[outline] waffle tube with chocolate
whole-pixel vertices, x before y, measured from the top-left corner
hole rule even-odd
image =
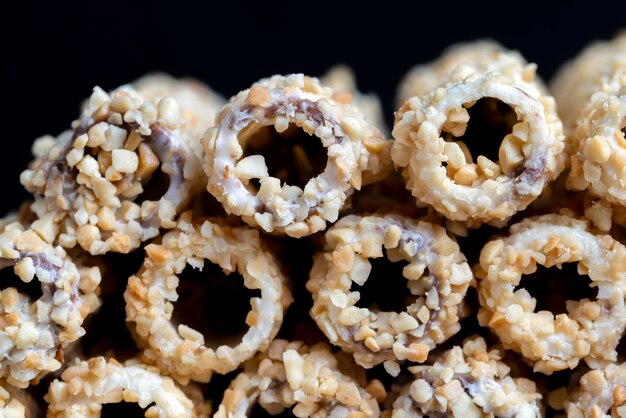
[[[18,281],[17,288],[5,279],[0,293],[0,315],[2,319],[2,327],[0,331],[0,376],[6,379],[8,383],[18,387],[26,387],[48,373],[59,369],[62,365],[64,348],[84,335],[83,320],[100,306],[100,301],[98,297],[100,278],[99,272],[91,270],[85,271],[82,277],[76,266],[60,247],[53,247],[40,238],[33,230],[24,228],[21,224],[15,222],[4,226],[0,232],[0,269],[12,269]]]
[[[147,256],[140,271],[129,279],[125,294],[127,319],[136,332],[140,343],[145,349],[143,354],[146,360],[158,366],[166,373],[185,383],[190,379],[205,382],[209,380],[213,372],[226,373],[234,370],[258,351],[266,349],[280,328],[285,310],[292,300],[284,277],[274,257],[264,246],[257,231],[248,227],[231,228],[216,221],[205,220],[197,224],[191,223],[190,212],[182,216],[178,227],[163,236],[161,244],[151,244],[146,247]],[[243,336],[227,341],[213,341],[211,336],[205,336],[199,331],[183,323],[175,325],[172,320],[174,309],[173,303],[178,299],[177,289],[181,281],[185,279],[183,270],[188,266],[202,270],[208,262],[216,265],[227,274],[238,272],[247,288],[260,291],[260,296],[250,298],[250,310],[245,318],[247,329]],[[240,278],[227,276],[222,280],[240,280]],[[182,310],[194,309],[194,306],[180,306]],[[208,321],[217,321],[221,318],[207,318]]]
[[[572,141],[575,145],[571,160],[571,170],[568,176],[567,187],[576,190],[587,190],[594,195],[604,199],[613,204],[626,206],[626,174],[623,169],[626,162],[626,52],[613,60],[611,75],[597,90],[579,116],[576,129],[572,137]]]
[[[214,418],[244,418],[249,416],[254,406],[258,404],[270,414],[275,415],[289,409],[295,417],[315,417],[375,418],[380,415],[378,404],[371,394],[358,385],[356,381],[338,370],[338,360],[324,343],[309,347],[300,342],[289,342],[278,338],[270,346],[266,353],[260,354],[245,365],[244,370],[230,384],[216,413]]]
[[[266,232],[299,238],[325,229],[328,222],[335,222],[348,196],[356,189],[386,175],[391,167],[389,156],[390,142],[351,105],[334,101],[332,89],[321,85],[317,79],[298,74],[286,76],[276,76],[256,82],[252,87],[237,94],[220,112],[215,125],[203,139],[204,167],[208,180],[208,189],[223,205],[226,211],[242,217],[245,222]]]
[[[565,409],[568,417],[573,418],[581,418],[585,417],[604,418],[626,415],[626,363],[618,364],[614,363],[608,365],[604,368],[587,372],[580,378],[579,385],[570,394],[568,399],[565,403]]]
[[[36,142],[33,148],[36,158],[21,175],[20,181],[36,198],[30,209],[40,218],[31,226],[48,241],[69,248],[79,245],[92,254],[103,254],[110,251],[125,253],[137,248],[143,242],[158,235],[160,228],[171,228],[175,226],[175,218],[196,190],[200,190],[205,183],[199,159],[199,138],[192,136],[175,100],[168,97],[155,101],[144,97],[128,86],[123,86],[109,94],[96,87],[79,119],[73,123],[71,132],[66,132],[57,138],[43,137]]]
[[[542,86],[534,77],[534,72],[516,64],[517,71],[507,72],[489,71],[469,65],[459,65],[426,94],[410,98],[397,110],[393,132],[392,158],[396,167],[401,169],[407,188],[419,202],[433,206],[440,213],[452,221],[468,221],[476,224],[505,220],[526,207],[539,196],[547,183],[557,178],[565,166],[564,143],[561,123],[556,114],[554,99],[546,94]],[[491,155],[485,150],[478,156],[470,151],[480,141],[494,140],[488,135],[494,131],[499,137],[501,130],[504,136],[495,140],[499,142],[497,154]],[[482,115],[487,129],[470,134],[473,114]]]
[[[505,347],[521,353],[526,359],[534,364],[534,370],[548,374],[561,370],[575,368],[583,358],[590,367],[599,367],[617,360],[616,348],[626,326],[626,308],[625,304],[626,280],[623,273],[623,266],[626,261],[626,248],[610,236],[593,233],[590,229],[588,221],[575,219],[569,216],[552,214],[526,219],[512,226],[508,236],[490,241],[481,251],[479,265],[475,268],[480,306],[478,317],[481,326],[488,326],[500,339]],[[565,263],[577,263],[578,274],[587,274],[598,291],[597,300],[585,298],[578,301],[568,300],[566,306],[567,313],[555,315],[548,310],[534,311],[538,301],[525,289],[516,287],[523,285],[522,277],[536,271],[538,265],[559,268]]]
[[[503,350],[489,349],[481,336],[468,339],[462,346],[456,346],[441,355],[432,365],[414,366],[410,368],[414,375],[414,379],[402,389],[399,397],[394,401],[391,418],[405,418],[438,415],[461,418],[508,417],[541,418],[543,414],[541,402],[542,395],[538,391],[534,382],[525,378],[512,378],[508,365],[502,361]]]
[[[557,102],[559,114],[562,120],[565,131],[568,136],[574,134],[579,119],[583,110],[588,104],[592,96],[597,92],[602,90],[602,85],[606,78],[611,78],[612,72],[612,61],[618,55],[626,53],[626,32],[620,32],[614,39],[607,41],[595,41],[582,50],[576,57],[562,65],[552,80],[550,88]]]
[[[362,217],[350,215],[341,219],[326,232],[324,251],[316,254],[307,287],[314,299],[311,316],[331,342],[354,356],[357,364],[369,368],[384,362],[389,374],[398,374],[400,361],[424,362],[430,350],[460,330],[459,319],[465,314],[464,297],[473,277],[469,266],[455,241],[448,237],[444,228],[425,222],[419,222],[396,215]],[[369,260],[386,256],[389,261],[407,263],[402,269],[402,275],[407,281],[407,286],[413,300],[402,312],[386,311],[359,306],[360,292],[351,289],[354,284],[362,286],[368,281],[372,267]],[[393,295],[399,301],[402,295]],[[390,297],[381,294],[377,297]]]
[[[192,402],[170,377],[160,375],[158,369],[144,365],[136,361],[131,361],[121,364],[113,359],[106,360],[102,357],[94,357],[71,366],[64,370],[60,380],[53,381],[50,385],[46,400],[49,404],[47,416],[51,418],[71,417],[76,418],[100,418],[103,405],[123,402],[136,403],[142,408],[146,408],[145,416],[163,418],[208,418],[210,413],[203,401],[197,405]]]

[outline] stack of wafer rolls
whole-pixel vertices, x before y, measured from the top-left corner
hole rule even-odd
[[[283,74],[260,79],[227,100],[200,81],[153,73],[109,91],[95,87],[66,131],[38,138],[32,146],[33,159],[19,179],[31,196],[19,209],[0,218],[0,417],[98,417],[117,413],[121,416],[237,418],[272,415],[363,418],[454,417],[609,417],[626,415],[626,356],[619,344],[626,328],[626,50],[626,34],[613,39],[592,44],[562,66],[548,88],[537,75],[540,67],[494,41],[482,40],[455,44],[430,63],[417,63],[397,85],[395,112],[386,114],[376,94],[360,92],[357,72],[338,65],[319,78],[303,74]]]

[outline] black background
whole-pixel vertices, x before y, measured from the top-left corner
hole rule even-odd
[[[78,114],[78,106],[96,84],[108,90],[154,70],[166,71],[178,76],[189,75],[203,80],[223,95],[230,96],[260,78],[276,73],[302,72],[318,76],[335,63],[344,62],[354,67],[361,90],[377,92],[382,98],[388,121],[393,115],[393,98],[398,80],[412,65],[433,59],[447,46],[455,42],[483,37],[495,38],[508,47],[520,50],[528,60],[539,63],[539,74],[548,80],[560,64],[593,39],[609,38],[621,27],[626,27],[626,7],[623,2],[508,2],[493,3],[468,1],[458,4],[442,1],[414,2],[347,2],[255,1],[204,2],[193,5],[178,1],[113,3],[103,0],[70,6],[61,2],[5,4],[0,11],[1,57],[0,71],[2,144],[0,155],[0,175],[3,180],[3,193],[0,203],[2,213],[14,208],[28,196],[19,184],[18,176],[30,159],[29,147],[35,138],[46,133],[56,134],[65,129]]]

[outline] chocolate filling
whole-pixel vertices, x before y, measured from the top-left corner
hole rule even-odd
[[[395,312],[399,313],[403,311],[417,299],[417,296],[411,294],[407,288],[407,280],[402,274],[402,270],[408,263],[404,261],[391,262],[387,257],[387,252],[383,248],[383,257],[368,259],[372,267],[369,277],[362,287],[354,282],[350,290],[360,292],[360,298],[357,303],[357,307],[388,312]]]
[[[585,298],[593,301],[597,300],[598,291],[597,287],[590,287],[591,282],[588,276],[582,276],[577,272],[577,263],[571,262],[562,264],[562,270],[555,267],[549,268],[539,265],[537,267],[537,271],[530,275],[524,276],[520,284],[514,289],[517,290],[523,288],[531,294],[537,301],[535,312],[546,310],[551,312],[555,315],[567,313],[566,304],[567,300],[578,301]]]
[[[303,189],[310,180],[323,172],[326,166],[327,158],[326,150],[317,137],[308,134],[294,124],[290,124],[286,131],[279,133],[271,126],[262,127],[248,137],[244,152],[244,157],[252,155],[262,155],[268,168],[269,175],[281,180],[281,185],[297,186]],[[260,182],[254,178],[251,183],[258,189]]]
[[[28,284],[15,275],[13,267],[19,260],[15,260],[4,258],[0,258],[0,275],[4,275],[0,280],[5,284],[0,284],[0,289],[5,289],[9,287],[14,287],[21,293],[28,295],[31,301],[33,302],[43,297],[47,299],[51,299],[57,289],[55,282],[59,275],[59,267],[54,265],[47,259],[45,255],[23,251],[19,251],[20,259],[30,257],[36,269],[42,269],[50,272],[50,283],[41,283],[35,276]],[[76,301],[77,295],[71,294],[71,301]]]
[[[286,408],[281,412],[277,414],[271,414],[267,411],[257,402],[255,402],[250,411],[248,415],[249,418],[268,418],[272,417],[277,418],[283,418],[294,417],[293,413],[292,413],[290,408]]]
[[[498,99],[486,97],[478,100],[475,104],[470,107],[469,104],[464,105],[468,112],[470,118],[464,135],[460,138],[468,146],[475,162],[478,156],[482,155],[494,162],[499,161],[499,147],[502,140],[506,135],[511,133],[513,127],[518,121],[517,116],[513,108]]]
[[[205,335],[205,346],[215,348],[223,344],[236,345],[249,328],[245,321],[248,313],[251,309],[250,300],[254,297],[261,297],[261,291],[247,289],[243,283],[243,277],[237,272],[226,275],[220,267],[205,260],[203,271],[187,266],[179,277],[180,281],[177,290],[179,297],[175,304],[172,316],[172,321],[176,326],[183,324]]]
[[[157,201],[166,194],[170,186],[170,177],[160,169],[157,169],[150,177],[142,180],[143,192],[138,195],[134,201],[139,205],[145,201]]]
[[[14,273],[12,259],[10,264],[5,266],[5,262],[0,265],[0,289],[3,290],[10,288],[14,288],[21,294],[28,296],[28,297],[32,303],[42,298],[44,294],[41,283],[35,276],[29,283],[25,282]],[[2,259],[3,262],[7,259]]]
[[[151,126],[151,134],[146,136],[142,136],[144,144],[148,144],[159,160],[159,167],[150,175],[140,179],[143,187],[143,192],[134,199],[138,205],[145,201],[157,201],[168,194],[172,190],[176,191],[183,183],[184,160],[177,147],[177,141],[172,132],[156,124]],[[167,154],[171,152],[174,163],[170,165],[174,168],[174,173],[164,173],[163,168],[164,159]],[[172,198],[173,203],[177,204],[177,199]],[[132,127],[133,130],[138,127]]]
[[[463,105],[469,114],[469,120],[464,134],[457,138],[449,132],[443,130],[442,135],[446,142],[463,141],[470,151],[472,161],[467,162],[476,162],[478,157],[482,155],[495,162],[499,160],[500,143],[504,137],[513,131],[513,127],[517,122],[517,115],[512,107],[497,99],[490,97],[486,97],[476,101],[474,104],[468,103]]]
[[[117,403],[104,404],[102,407],[101,414],[101,418],[144,418],[145,416],[146,409],[142,409],[137,403],[121,402]]]

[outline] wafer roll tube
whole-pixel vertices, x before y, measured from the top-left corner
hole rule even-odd
[[[569,397],[565,402],[565,409],[567,416],[573,418],[594,417],[605,418],[603,417],[623,416],[626,412],[626,364],[610,364],[601,369],[589,371],[580,378],[579,385],[569,393]]]
[[[53,247],[41,239],[34,231],[25,228],[20,224],[15,222],[4,226],[0,232],[0,245],[2,249],[0,269],[13,269],[16,279],[13,284],[5,279],[1,288],[0,311],[2,322],[0,333],[0,375],[10,384],[22,388],[38,380],[47,373],[58,369],[62,366],[64,348],[84,335],[83,320],[99,307],[100,302],[98,297],[100,277],[99,271],[84,270],[83,275],[60,247]]]
[[[362,217],[350,215],[343,218],[326,232],[324,251],[316,254],[307,287],[314,299],[311,316],[331,342],[354,356],[357,363],[367,368],[383,363],[390,374],[398,374],[398,361],[424,362],[430,350],[460,330],[459,320],[465,313],[464,296],[473,278],[469,266],[455,241],[448,237],[444,228],[425,222],[419,222],[396,215]],[[401,269],[413,302],[400,313],[358,306],[361,292],[352,290],[353,283],[362,286],[368,281],[372,267],[369,259],[384,257],[384,248],[389,261],[408,263]],[[402,295],[394,295],[399,301]],[[380,298],[389,297],[381,293]]]
[[[550,85],[550,89],[556,99],[559,114],[562,120],[566,134],[570,136],[574,134],[579,119],[583,110],[588,104],[592,96],[603,89],[602,85],[612,74],[612,61],[618,55],[626,53],[626,32],[621,32],[614,39],[607,41],[597,41],[592,43],[585,48],[573,59],[564,64],[557,72]]]
[[[623,266],[626,259],[626,248],[610,236],[595,233],[590,229],[588,221],[578,220],[565,215],[555,214],[526,219],[511,227],[509,236],[489,241],[481,251],[479,264],[474,271],[478,280],[478,291],[480,306],[478,318],[481,325],[488,326],[500,339],[505,347],[520,353],[534,365],[534,370],[547,374],[560,370],[576,367],[583,358],[590,367],[599,367],[617,360],[616,348],[626,325],[626,311],[624,300],[626,289],[626,279],[623,274]],[[546,310],[536,311],[537,300],[523,288],[517,289],[523,282],[523,276],[535,272],[538,265],[559,268],[567,262],[577,263],[578,272],[589,276],[593,287],[599,288],[596,300],[585,298],[578,301],[567,300],[566,313],[556,315]]]
[[[208,178],[208,189],[223,205],[226,211],[242,217],[244,221],[267,232],[295,237],[302,237],[325,229],[327,224],[336,221],[340,210],[349,195],[356,189],[385,176],[390,168],[389,150],[390,142],[353,107],[333,100],[333,91],[321,85],[317,79],[297,74],[286,76],[276,76],[261,81],[236,95],[220,112],[215,125],[204,138],[204,168]]]
[[[186,417],[201,418],[210,418],[210,412],[202,399],[196,406],[175,383],[170,377],[160,375],[158,369],[140,363],[134,360],[121,364],[113,359],[106,360],[102,357],[96,357],[80,362],[66,369],[58,380],[53,381],[45,398],[49,405],[47,417],[67,417],[96,418],[101,416],[103,405],[123,402],[136,403],[142,408],[146,408],[145,417],[174,418]]]
[[[151,244],[146,247],[147,257],[139,273],[130,278],[125,294],[127,318],[145,348],[144,358],[185,384],[189,379],[205,382],[209,380],[213,372],[226,373],[234,370],[258,351],[266,349],[278,331],[282,322],[284,311],[291,301],[290,293],[286,286],[286,281],[274,257],[263,245],[259,237],[259,232],[248,227],[232,228],[208,220],[195,225],[188,221],[187,216],[183,216],[178,228],[164,235],[161,244]],[[177,290],[181,281],[186,280],[183,271],[187,265],[202,270],[209,263],[216,265],[227,274],[235,272],[243,277],[244,284],[248,289],[260,291],[260,295],[250,298],[250,310],[245,318],[247,329],[243,335],[224,341],[223,336],[206,336],[184,323],[175,325],[171,319],[175,309],[194,309],[190,305],[177,308],[172,305],[178,298]],[[223,321],[225,318],[208,318],[209,321]],[[226,276],[223,280],[240,280]]]
[[[144,241],[158,235],[160,228],[171,228],[175,226],[175,219],[196,190],[201,190],[205,182],[199,159],[199,138],[192,136],[175,100],[168,97],[156,101],[143,97],[127,85],[108,94],[96,87],[78,122],[74,122],[72,130],[61,135],[57,138],[45,137],[36,142],[33,149],[36,158],[21,176],[21,182],[36,198],[31,208],[40,218],[31,226],[49,241],[68,247],[79,245],[92,254],[102,254],[110,251],[126,253],[136,248]]]
[[[414,373],[414,380],[403,388],[399,397],[394,401],[391,418],[403,418],[429,416],[464,417],[518,417],[539,418],[543,417],[542,398],[533,381],[523,378],[512,378],[508,365],[502,361],[503,350],[488,349],[484,340],[480,337],[473,337],[460,346],[456,346],[446,352],[431,365],[415,366],[410,368]]]
[[[547,183],[557,178],[565,166],[564,141],[561,123],[556,113],[554,101],[534,78],[534,72],[519,66],[519,71],[508,75],[497,71],[487,71],[467,65],[460,65],[434,89],[422,96],[415,96],[404,103],[397,112],[393,131],[392,160],[402,172],[407,187],[420,202],[431,205],[441,214],[453,221],[467,221],[473,223],[501,221],[524,209],[539,196]],[[491,153],[489,147],[480,149],[479,154],[471,149],[489,140],[499,143],[497,153]],[[472,129],[472,120],[475,116],[482,125]]]
[[[574,190],[587,190],[594,195],[604,199],[613,204],[626,206],[626,175],[623,168],[626,163],[626,52],[618,59],[614,59],[612,65],[612,75],[591,98],[579,117],[576,129],[572,137],[575,145],[571,160],[571,168],[567,181],[567,186]]]
[[[257,403],[270,414],[274,415],[291,408],[295,417],[356,417],[379,417],[379,408],[375,398],[355,381],[339,371],[337,359],[324,344],[308,347],[301,342],[290,342],[278,339],[273,342],[266,353],[260,355],[248,363],[241,374],[236,377],[226,391],[215,416],[217,418],[247,418]]]

